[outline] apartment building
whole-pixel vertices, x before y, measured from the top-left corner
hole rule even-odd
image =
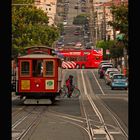
[[[106,39],[110,38],[112,41],[115,37],[116,31],[113,31],[112,25],[111,27],[108,23],[108,21],[112,21],[113,20],[110,8],[112,5],[112,4],[116,5],[120,5],[123,2],[128,3],[128,0],[95,0],[93,4],[94,6],[94,11],[96,15],[95,21],[96,31],[96,40]]]
[[[45,13],[47,13],[48,18],[49,16],[49,24],[47,25],[51,25],[49,26],[54,25],[55,25],[56,10],[57,0],[35,0],[35,4],[37,8],[41,8]]]

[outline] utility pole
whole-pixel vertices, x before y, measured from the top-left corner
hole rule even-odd
[[[93,41],[93,37],[92,39],[93,34],[92,29],[92,22],[91,9],[91,4],[90,0],[88,0],[87,5],[88,3],[88,7],[89,19],[89,23],[90,37],[90,41],[94,42]]]
[[[95,39],[96,35],[95,30],[95,18],[94,5],[93,0],[92,1],[92,8],[91,6],[92,10],[92,21],[93,25],[92,23],[93,27],[92,26],[93,33],[93,45],[95,48],[96,44]]]
[[[115,41],[116,37],[116,31],[113,26],[113,38]],[[112,19],[114,23],[114,15],[112,15]],[[114,0],[112,0],[112,4],[114,5]]]
[[[103,4],[103,38],[105,42],[106,40],[106,15],[105,4]]]
[[[96,44],[99,39],[99,30],[98,17],[98,11],[96,11]]]
[[[89,0],[89,4],[90,14],[90,25],[91,39],[92,43],[93,41],[93,46],[97,45],[95,43],[95,27],[94,16],[95,18],[94,13],[94,9],[93,0]]]

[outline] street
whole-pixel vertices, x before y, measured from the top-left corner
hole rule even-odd
[[[16,82],[16,90],[18,95],[26,94],[24,95],[32,94],[33,98],[38,94],[42,95],[41,92],[46,98],[48,94],[55,95],[60,89],[59,85],[64,86],[66,80],[70,74],[74,76],[73,84],[80,90],[80,96],[76,98],[73,97],[69,98],[65,97],[65,98],[58,97],[52,105],[51,103],[45,104],[29,104],[31,105],[24,104],[25,96],[21,99],[20,96],[16,96],[14,92],[12,92],[12,111],[11,132],[12,140],[128,140],[128,90],[120,89],[116,89],[112,90],[110,86],[106,84],[104,78],[99,78],[98,69],[90,67],[86,68],[85,65],[83,67],[75,68],[62,67],[60,60],[57,62],[58,56],[42,56],[46,53],[40,53],[40,49],[38,53],[30,54],[29,58],[25,55],[18,59],[18,63],[11,69],[16,71],[15,79],[12,77]],[[37,25],[42,28],[38,28],[32,27],[30,30],[25,28],[28,32],[20,36],[19,40],[17,40],[18,33],[24,32],[17,26],[17,22],[12,27],[18,28],[13,37],[17,43],[12,46],[18,46],[24,42],[30,42],[28,43],[36,42],[38,47],[38,43],[44,46],[52,45],[50,42],[57,42],[59,45],[53,45],[53,49],[57,52],[65,49],[69,51],[73,48],[77,50],[88,50],[97,49],[99,48],[91,44],[92,48],[87,48],[90,43],[96,44],[99,41],[103,41],[103,44],[107,43],[113,39],[116,41],[112,32],[107,31],[106,23],[107,17],[106,12],[109,18],[109,13],[107,8],[104,4],[101,6],[95,3],[95,12],[98,16],[93,16],[92,5],[93,1],[72,0],[70,1],[65,0],[58,3],[63,6],[53,15],[56,16],[59,12],[59,17],[63,19],[62,22],[64,28],[63,32],[58,33],[58,41],[55,37],[56,29],[54,28],[51,33],[51,28],[47,30],[43,27],[47,27],[46,20],[40,21]],[[86,15],[88,23],[73,25],[74,17],[82,14],[82,15]],[[110,54],[109,49],[112,47],[112,53],[114,49],[114,56],[116,58],[113,64],[115,64],[117,60],[116,55],[121,53],[115,48],[120,42],[116,45],[109,47],[108,44],[104,51],[108,50],[109,54],[106,53],[108,58]],[[45,0],[43,4],[48,14],[53,8],[53,6],[58,4],[47,4]],[[72,57],[73,62],[77,58],[81,61],[86,61],[91,63],[92,59],[86,59],[77,55],[74,59]],[[34,76],[33,72],[40,72],[42,62],[43,60],[43,72],[42,76]],[[19,15],[17,10],[17,14],[13,16],[16,19],[12,20],[21,22],[22,17],[16,18]],[[82,11],[82,4],[86,7],[85,11]],[[24,36],[29,41],[21,41]],[[99,56],[92,60],[100,61]],[[67,12],[65,19],[64,20],[62,15]],[[20,51],[25,47],[21,45]],[[36,29],[32,33],[31,29]],[[74,7],[78,5],[78,9]],[[64,55],[62,61],[64,63]],[[39,32],[39,35],[34,34]],[[70,59],[67,55],[67,60]],[[54,20],[52,24],[55,25]],[[61,74],[61,67],[63,72]],[[25,15],[29,15],[26,12]],[[97,42],[94,42],[95,38]],[[79,42],[81,45],[77,45]],[[117,54],[115,50],[119,52]],[[36,68],[40,69],[37,71]],[[62,59],[62,54],[60,59]],[[42,23],[42,26],[39,24]]]
[[[95,139],[110,140],[124,140],[128,139],[128,91],[124,90],[113,90],[107,85],[105,83],[104,79],[99,79],[97,72],[97,69],[84,69],[86,70],[75,69],[71,70],[63,69],[63,76],[62,87],[65,81],[69,74],[72,74],[74,77],[74,83],[80,90],[81,94],[78,99],[72,98],[66,98],[57,100],[53,105],[24,105],[22,100],[17,97],[13,96],[12,103],[12,140],[18,139],[29,140],[59,140],[57,139],[65,140],[66,138],[69,140],[73,139],[74,140],[91,140]]]

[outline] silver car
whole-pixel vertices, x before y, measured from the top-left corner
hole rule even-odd
[[[108,71],[108,74],[105,73],[104,80],[105,78],[105,83],[108,85],[110,85],[112,76],[114,75],[112,74],[120,74],[120,71],[114,70],[116,71]]]
[[[113,74],[113,76],[112,76],[110,85],[112,90],[115,88],[119,88],[127,90],[128,86],[128,78],[123,74]]]

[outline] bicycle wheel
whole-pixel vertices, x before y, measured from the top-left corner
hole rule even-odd
[[[72,97],[74,97],[75,98],[80,96],[80,90],[79,89],[75,87],[72,93]]]
[[[60,97],[65,97],[67,94],[67,87],[64,85],[60,90]]]

